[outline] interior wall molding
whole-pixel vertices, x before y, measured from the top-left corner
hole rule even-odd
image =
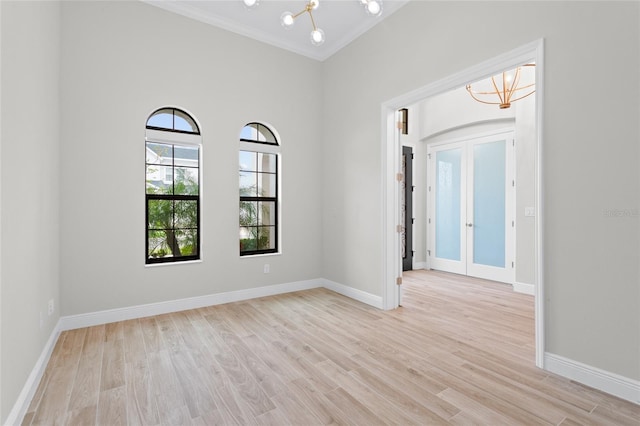
[[[514,282],[513,287],[513,291],[519,293],[535,296],[535,285],[531,284],[522,283],[518,282]]]
[[[60,333],[60,323],[58,321],[44,347],[42,352],[30,374],[6,420],[4,425],[17,425],[21,424],[38,387],[57,341]]]
[[[361,302],[379,309],[383,309],[383,301],[381,296],[377,296],[348,286],[325,279],[323,279],[323,287],[327,289],[343,295],[350,298]]]
[[[632,379],[566,358],[546,351],[545,356],[545,368],[551,372],[618,397],[640,405],[640,381]]]
[[[268,296],[323,287],[323,279],[314,279],[302,281],[233,291],[174,300],[101,311],[90,313],[60,317],[60,331],[68,330],[139,318],[187,310]]]

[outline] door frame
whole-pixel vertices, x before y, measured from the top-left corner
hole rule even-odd
[[[402,267],[400,253],[400,236],[397,230],[400,214],[399,195],[400,185],[397,179],[401,169],[401,146],[398,135],[399,130],[395,124],[397,110],[425,99],[463,86],[469,82],[487,78],[503,71],[532,61],[536,63],[536,114],[537,146],[535,154],[536,171],[535,182],[536,205],[535,210],[535,280],[534,284],[535,310],[535,354],[536,366],[544,369],[544,254],[543,227],[544,223],[543,188],[543,157],[544,77],[544,39],[539,39],[525,45],[407,93],[381,103],[381,123],[382,229],[382,275],[381,284],[383,308],[387,310],[398,308],[399,296],[397,288],[398,278],[402,276]]]

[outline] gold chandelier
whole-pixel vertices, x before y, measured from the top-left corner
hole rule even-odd
[[[319,46],[323,44],[325,40],[325,35],[323,30],[317,27],[316,23],[313,16],[313,11],[318,8],[320,0],[308,0],[304,8],[300,12],[296,13],[285,11],[280,18],[281,25],[286,29],[291,28],[297,18],[306,13],[309,15],[312,27],[312,30],[310,34],[311,43],[316,46]],[[382,14],[382,0],[357,0],[363,5],[368,15],[379,16]],[[248,9],[252,9],[258,6],[260,0],[242,0]]]
[[[523,86],[519,86],[523,67],[535,67],[535,64],[529,63],[509,71],[505,71],[498,75],[490,78],[491,85],[488,90],[480,91],[474,91],[471,84],[466,84],[466,89],[474,100],[486,104],[499,105],[500,110],[510,108],[511,103],[529,96],[535,92],[535,83],[531,83]]]
[[[316,26],[312,11],[316,9],[319,5],[319,0],[309,0],[304,9],[296,14],[286,11],[281,16],[281,23],[284,28],[287,29],[291,28],[295,22],[295,19],[305,13],[308,13],[312,26],[312,30],[310,35],[311,43],[316,46],[318,46],[324,43],[325,39],[324,31]]]

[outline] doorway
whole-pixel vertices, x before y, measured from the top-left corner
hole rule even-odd
[[[455,142],[447,142],[429,146],[427,150],[428,174],[427,184],[428,192],[428,266],[433,269],[513,284],[515,277],[515,220],[514,131],[509,131],[483,136],[473,137]]]
[[[397,286],[402,283],[402,265],[400,253],[400,237],[397,229],[400,222],[400,186],[397,179],[401,164],[401,151],[395,117],[397,110],[436,95],[464,86],[469,82],[486,78],[508,69],[532,62],[536,63],[535,75],[536,87],[535,126],[536,130],[535,166],[535,205],[533,209],[535,225],[535,257],[534,276],[536,365],[544,369],[544,273],[543,256],[542,213],[544,209],[542,203],[542,149],[544,90],[544,59],[543,38],[528,44],[445,78],[382,103],[381,113],[382,133],[381,143],[382,153],[382,214],[383,232],[382,245],[383,253],[382,272],[382,305],[384,309],[394,309],[399,306],[401,294]]]
[[[413,182],[413,162],[414,156],[412,147],[407,146],[402,146],[402,174],[403,176],[401,194],[403,198],[401,205],[403,212],[401,215],[403,232],[402,237],[402,271],[413,270],[413,259],[414,255],[413,244],[413,225],[414,221],[413,212],[413,193],[414,189]]]

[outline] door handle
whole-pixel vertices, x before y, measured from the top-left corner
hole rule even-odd
[[[471,227],[474,225],[471,223],[467,223],[466,225],[467,227]]]

